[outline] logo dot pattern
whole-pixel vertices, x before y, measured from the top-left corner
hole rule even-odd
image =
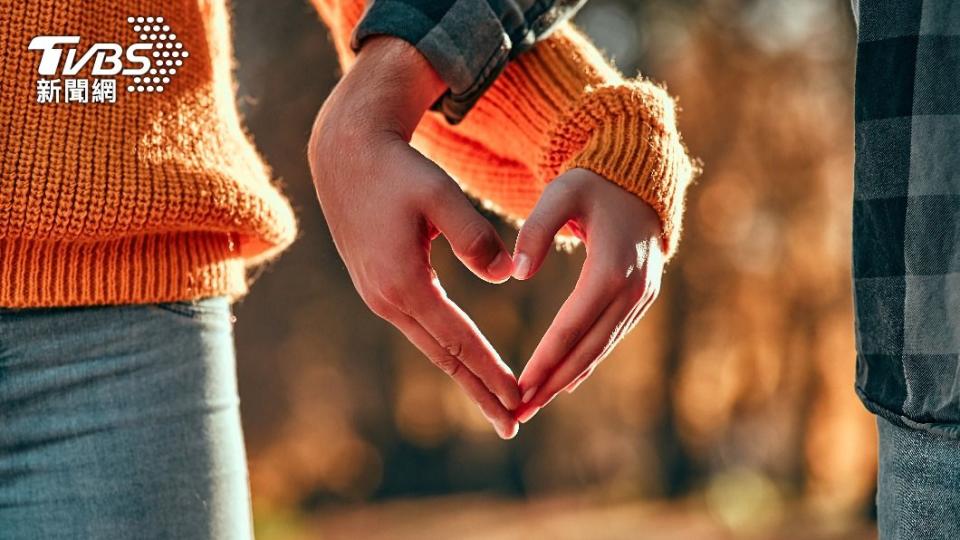
[[[185,50],[182,42],[178,41],[177,36],[172,30],[163,17],[149,17],[139,16],[127,18],[127,22],[138,36],[141,43],[152,45],[152,51],[150,55],[151,64],[147,73],[133,78],[127,88],[128,93],[162,93],[166,85],[170,84],[171,78],[183,64],[183,60],[189,57],[189,53]]]

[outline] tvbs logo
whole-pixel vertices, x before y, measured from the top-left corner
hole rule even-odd
[[[94,43],[82,51],[80,36],[59,35],[39,36],[32,39],[28,48],[41,53],[38,69],[37,103],[116,103],[117,77],[127,78],[126,92],[131,93],[162,93],[189,55],[163,17],[128,17],[127,22],[139,38],[137,42],[126,46],[116,43]],[[87,68],[91,79],[74,77]]]

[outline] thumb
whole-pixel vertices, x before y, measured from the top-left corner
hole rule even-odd
[[[533,210],[519,231],[515,248],[513,277],[522,280],[529,279],[538,271],[555,239],[556,234],[574,215],[576,198],[571,191],[556,183],[552,183],[547,186]]]
[[[502,240],[493,225],[476,210],[456,184],[451,180],[449,190],[445,190],[442,196],[433,199],[434,203],[427,213],[427,217],[438,230],[446,237],[458,259],[480,278],[493,283],[501,283],[508,280],[513,270],[513,261]]]

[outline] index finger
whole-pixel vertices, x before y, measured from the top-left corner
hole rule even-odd
[[[606,275],[593,265],[589,255],[580,277],[572,293],[564,303],[538,345],[519,378],[519,384],[523,403],[528,403],[589,330],[615,298],[614,289],[610,286]]]
[[[453,379],[476,405],[495,428],[499,436],[504,439],[511,439],[517,434],[518,423],[511,412],[506,409],[495,395],[468,369],[463,368],[458,360],[450,358],[448,354],[424,328],[414,319],[407,315],[401,313],[391,318],[391,322],[416,346]]]
[[[515,375],[500,357],[467,314],[448,297],[435,276],[426,284],[415,286],[414,293],[401,309],[407,315],[418,322],[445,352],[448,357],[458,361],[480,380],[487,389],[495,395],[506,409],[513,410],[520,404],[520,394]]]

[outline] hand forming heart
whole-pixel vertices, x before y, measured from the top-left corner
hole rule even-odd
[[[519,233],[514,258],[507,251],[492,225],[476,211],[458,186],[441,168],[409,146],[410,135],[424,112],[446,88],[421,56],[400,40],[374,40],[364,46],[355,66],[332,92],[317,117],[309,147],[309,160],[317,193],[334,242],[362,299],[376,314],[390,322],[466,392],[503,438],[513,438],[520,422],[526,422],[562,390],[574,390],[638,320],[657,295],[664,262],[659,217],[644,201],[588,170],[572,169],[550,182]],[[557,234],[565,225],[586,244],[587,258],[575,288],[558,313],[518,380],[468,316],[446,296],[430,264],[430,242],[443,233],[457,257],[478,277],[497,284],[510,278],[529,279],[539,269]]]
[[[563,390],[571,392],[589,376],[599,363],[636,324],[656,298],[659,292],[664,262],[659,218],[650,206],[637,197],[589,170],[574,169],[557,178],[548,185],[531,215],[520,230],[515,251],[515,278],[528,279],[537,271],[559,230],[566,225],[585,243],[587,257],[575,288],[554,319],[519,378],[522,404],[514,413],[520,422],[526,422]]]

